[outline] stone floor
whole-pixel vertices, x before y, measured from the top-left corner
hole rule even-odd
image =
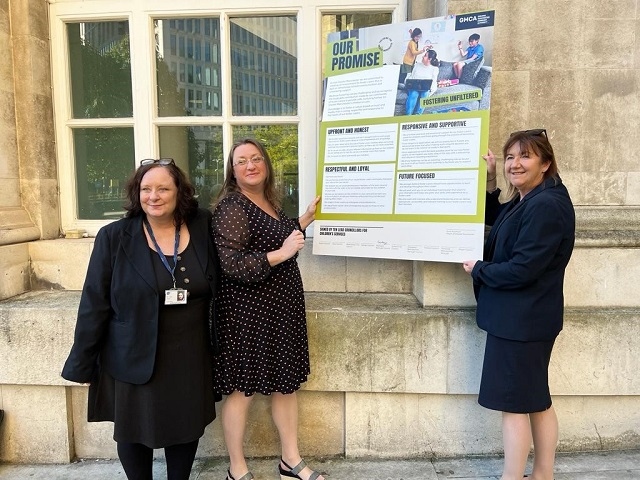
[[[499,457],[462,457],[446,459],[344,459],[340,458],[324,459],[306,459],[310,465],[323,473],[327,480],[443,480],[447,479],[466,480],[476,479],[499,480],[503,460]],[[640,450],[634,451],[622,451],[557,454],[555,480],[623,480],[640,479]],[[30,465],[0,464],[0,480],[125,480],[125,474],[117,460],[86,460],[64,465]],[[196,459],[190,480],[224,480],[226,472],[227,459]],[[255,459],[249,462],[256,480],[278,480],[277,459]],[[154,478],[158,480],[166,478],[164,462],[159,458],[154,464]]]

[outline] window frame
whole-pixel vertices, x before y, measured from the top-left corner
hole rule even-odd
[[[102,226],[114,220],[87,220],[78,218],[75,157],[73,145],[73,128],[133,127],[135,159],[131,166],[133,171],[139,159],[159,156],[159,126],[221,126],[225,159],[231,145],[234,126],[242,125],[295,124],[298,131],[298,146],[299,210],[301,214],[316,194],[316,179],[319,123],[321,119],[321,103],[322,81],[321,75],[322,23],[324,16],[351,13],[390,13],[393,21],[402,21],[406,18],[407,0],[352,0],[346,5],[337,1],[304,0],[274,7],[271,0],[254,0],[251,7],[238,8],[236,0],[220,0],[213,9],[209,0],[185,0],[179,10],[173,0],[50,0],[50,47],[54,109],[54,126],[58,164],[58,181],[60,200],[60,217],[62,230],[83,229],[93,237]],[[233,116],[231,92],[231,56],[219,54],[222,115],[215,116],[158,117],[156,92],[154,20],[202,17],[218,17],[220,21],[220,52],[230,52],[229,18],[258,16],[296,16],[298,71],[297,77],[298,102],[296,115],[270,116]],[[133,117],[117,118],[74,119],[72,114],[67,23],[91,22],[96,21],[129,21],[130,48],[133,102]],[[305,95],[311,89],[316,95]],[[317,52],[311,56],[305,52]]]

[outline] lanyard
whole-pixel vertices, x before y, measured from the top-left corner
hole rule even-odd
[[[174,274],[177,263],[177,257],[180,235],[180,228],[176,227],[175,235],[174,252],[173,256],[174,264],[173,268],[170,267],[166,257],[159,246],[146,216],[143,220],[144,224],[153,243],[160,258],[160,259],[164,266],[170,274],[172,278],[173,284],[173,288],[176,289],[176,280]]]

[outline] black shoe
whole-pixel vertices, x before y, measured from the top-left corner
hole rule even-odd
[[[0,423],[1,425],[4,417],[4,410],[1,410],[0,408]]]

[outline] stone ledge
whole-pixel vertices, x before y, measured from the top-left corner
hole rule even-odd
[[[640,247],[640,207],[608,206],[576,206],[576,247],[591,247]]]
[[[16,244],[36,240],[40,237],[40,230],[31,220],[27,211],[20,207],[4,207],[0,209],[0,245],[5,245]]]
[[[425,311],[417,300],[413,294],[379,293],[328,293],[306,292],[305,297],[307,312],[330,312],[357,313],[374,312],[397,313],[413,313]]]
[[[307,293],[309,341],[313,373],[305,388],[324,391],[471,394],[477,392],[482,365],[485,335],[475,324],[474,308],[419,307],[411,295],[329,294]],[[556,343],[550,369],[550,384],[554,393],[570,395],[640,395],[640,378],[636,373],[640,368],[640,359],[632,353],[640,350],[640,308],[611,308],[582,307],[565,309],[565,327]]]
[[[312,374],[304,388],[309,391],[450,394],[473,394],[477,392],[481,369],[485,335],[475,324],[474,308],[421,307],[411,294],[340,294],[306,293]],[[640,351],[640,308],[566,308],[565,329],[556,342],[550,370],[552,392],[565,395],[640,395],[640,358],[634,352]],[[0,358],[5,359],[0,375],[0,384],[29,385],[73,385],[60,377],[59,373],[71,346],[80,291],[35,291],[0,302]]]

